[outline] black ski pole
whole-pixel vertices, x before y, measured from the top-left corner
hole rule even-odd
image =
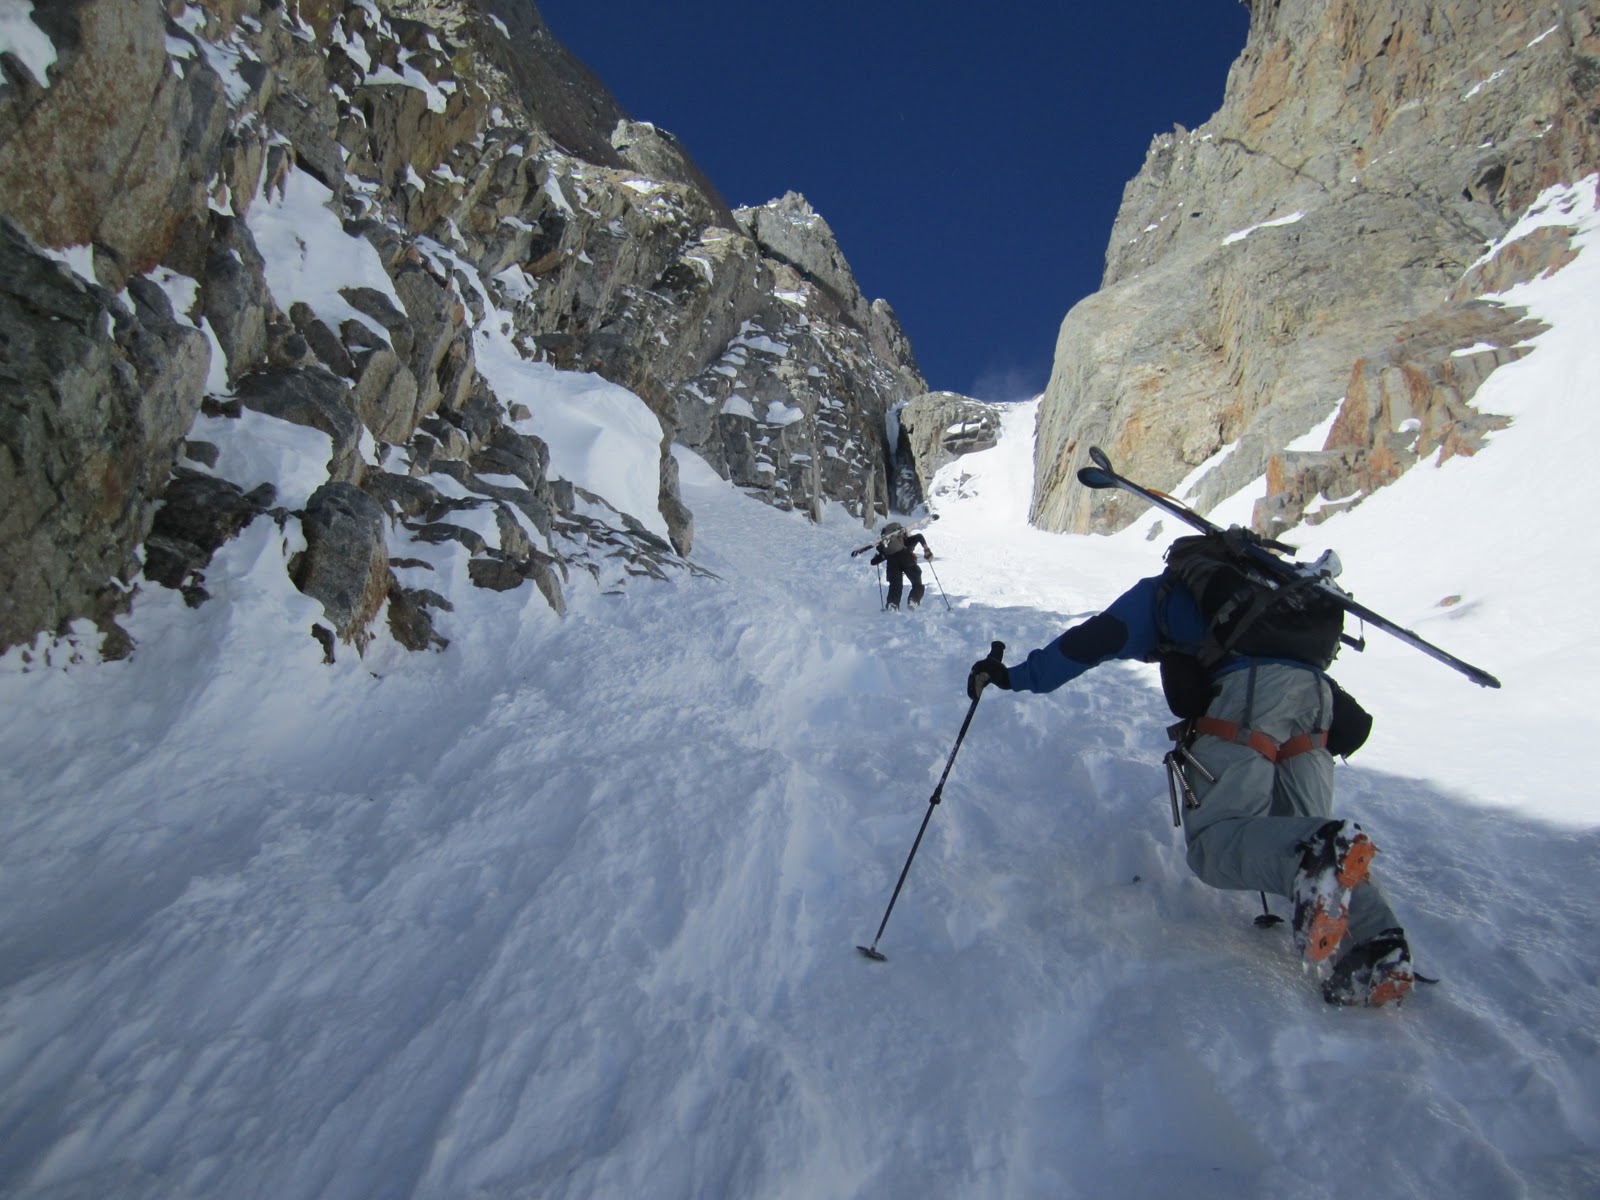
[[[933,576],[938,587],[947,612],[952,610],[936,571],[932,566],[932,560],[928,559],[927,564],[930,572]]]
[[[877,950],[877,945],[908,875],[910,867],[934,811],[942,797],[942,790],[974,714],[982,693],[981,686],[972,700],[944,769],[930,798],[928,807],[871,946],[857,945],[858,951],[867,958],[880,962],[887,961],[886,956]],[[1002,659],[1006,647],[999,640],[991,643],[990,658],[997,661]]]
[[[882,568],[875,565],[875,576],[879,600],[879,608],[882,612],[886,607],[883,590]],[[851,551],[851,557],[856,557],[865,552],[874,549],[876,544],[871,544]]]

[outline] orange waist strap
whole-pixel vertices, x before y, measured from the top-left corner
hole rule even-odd
[[[1235,722],[1201,716],[1194,721],[1194,731],[1254,749],[1274,765],[1293,756],[1326,746],[1328,738],[1326,730],[1297,735],[1279,743],[1259,731],[1245,728]]]

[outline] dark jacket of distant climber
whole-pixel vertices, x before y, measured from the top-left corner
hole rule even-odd
[[[926,561],[932,561],[933,555],[924,536],[918,532],[905,535],[902,547],[890,553],[881,542],[870,563],[885,563],[889,586],[886,607],[891,610],[898,609],[902,593],[903,580],[908,577],[911,583],[907,608],[917,609],[925,592],[920,567],[916,561],[915,550],[920,544]]]

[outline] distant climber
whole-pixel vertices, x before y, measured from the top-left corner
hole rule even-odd
[[[925,592],[920,567],[916,561],[915,548],[921,546],[925,561],[931,562],[934,556],[924,536],[920,533],[907,531],[900,522],[889,522],[880,531],[876,542],[851,552],[852,558],[871,549],[877,551],[869,562],[874,565],[885,563],[889,584],[885,611],[899,610],[904,580],[908,577],[911,584],[907,602],[908,611],[918,608]]]

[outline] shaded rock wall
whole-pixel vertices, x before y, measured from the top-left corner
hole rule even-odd
[[[131,579],[130,552],[149,529],[151,498],[166,486],[175,451],[198,410],[210,355],[200,332],[176,324],[159,291],[145,304],[146,289],[132,290],[128,304],[34,252],[14,226],[0,220],[0,434],[5,452],[0,454],[0,646],[26,640],[39,628],[58,629],[77,617],[101,618],[120,607]]]
[[[905,501],[900,507],[908,510],[928,495],[934,476],[940,469],[964,455],[989,449],[998,444],[1003,412],[1002,407],[949,392],[934,392],[911,400],[897,413],[899,432],[896,461],[904,464],[910,476],[904,481]]]
[[[887,505],[885,413],[925,387],[891,309],[863,300],[831,232],[798,196],[735,215],[671,135],[627,118],[597,79],[559,45],[533,5],[518,0],[63,0],[33,7],[54,61],[0,57],[0,308],[0,650],[86,616],[108,629],[137,586],[174,585],[200,604],[209,554],[244,521],[273,518],[303,547],[285,569],[327,612],[324,644],[363,646],[386,604],[396,636],[415,649],[447,641],[432,621],[452,610],[407,542],[454,547],[477,585],[505,590],[530,582],[558,610],[573,568],[613,583],[692,567],[693,517],[679,497],[670,444],[683,440],[756,496],[807,512],[835,499],[868,522]],[[548,449],[538,438],[539,389],[496,387],[483,355],[595,372],[635,392],[660,424],[654,512],[624,512],[550,474]],[[220,476],[218,440],[235,441],[250,414],[326,436],[325,488],[287,500]],[[262,250],[271,215],[310,195],[321,214],[289,264]],[[318,290],[315,256],[331,239],[371,267],[364,277]]]

